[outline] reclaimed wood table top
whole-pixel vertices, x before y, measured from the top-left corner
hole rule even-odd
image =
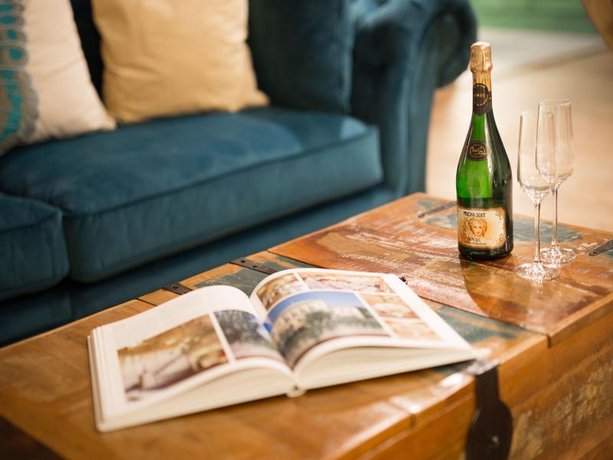
[[[534,240],[533,220],[527,217],[515,216],[514,250],[509,257],[485,263],[473,262],[459,258],[457,250],[456,208],[448,206],[449,202],[421,194],[416,194],[349,219],[341,223],[271,249],[273,253],[289,257],[318,267],[389,272],[404,276],[408,283],[420,296],[473,313],[517,325],[529,330],[545,334],[554,342],[600,316],[610,313],[613,306],[613,250],[594,256],[588,255],[592,250],[613,238],[613,233],[560,224],[558,231],[562,244],[576,251],[578,258],[562,269],[560,279],[536,285],[513,274],[517,265],[532,261]]]
[[[249,256],[249,260],[273,269],[309,266],[393,272],[403,276],[420,296],[490,361],[499,362],[500,398],[512,409],[513,435],[511,458],[601,458],[612,447],[613,363],[611,276],[611,252],[591,257],[587,252],[613,235],[569,226],[572,246],[582,252],[575,263],[564,269],[561,279],[541,285],[524,284],[512,274],[512,267],[530,257],[529,218],[524,232],[522,219],[516,220],[516,248],[510,258],[484,264],[462,261],[457,255],[452,207],[420,218],[418,214],[446,203],[419,193],[261,253]],[[95,430],[86,340],[92,328],[141,312],[178,295],[161,289],[50,332],[0,349],[0,452],[19,456],[59,455],[72,458],[194,457],[201,458],[350,458],[363,457],[462,458],[470,425],[476,405],[475,378],[469,362],[311,391],[298,398],[277,397],[103,434]],[[227,264],[181,282],[191,288],[220,284],[234,285],[249,293],[265,274],[237,264]]]

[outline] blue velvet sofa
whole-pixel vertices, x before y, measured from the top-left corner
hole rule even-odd
[[[426,141],[434,89],[452,81],[467,67],[469,46],[475,39],[475,18],[467,0],[250,0],[250,44],[258,83],[271,99],[271,106],[234,113],[205,113],[121,126],[116,130],[18,147],[0,158],[0,344],[5,344],[74,320],[211,267],[327,225],[409,193],[424,190]],[[89,0],[72,0],[73,10],[92,80],[99,91],[103,67]]]

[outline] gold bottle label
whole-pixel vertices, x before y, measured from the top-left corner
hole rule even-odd
[[[488,154],[487,146],[485,142],[475,141],[471,141],[468,147],[468,157],[473,160],[481,160],[486,158]]]
[[[491,49],[491,45],[487,42],[480,41],[471,45],[470,66],[471,73],[490,73],[493,67]]]
[[[504,208],[465,208],[458,206],[458,239],[461,245],[474,249],[486,249],[493,250],[501,248],[506,243],[506,216]]]
[[[483,115],[491,109],[492,99],[491,72],[493,67],[492,63],[491,48],[490,44],[485,42],[477,42],[471,46],[470,69],[473,75],[473,113]]]

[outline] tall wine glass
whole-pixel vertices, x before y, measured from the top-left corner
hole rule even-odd
[[[576,256],[573,250],[560,247],[558,240],[558,190],[561,184],[572,174],[574,167],[573,138],[571,108],[571,102],[567,100],[560,100],[551,99],[540,102],[538,107],[539,119],[543,117],[551,117],[553,121],[554,133],[554,148],[540,151],[537,157],[537,166],[540,172],[550,185],[553,196],[553,217],[551,246],[541,252],[542,260],[548,264],[561,265],[571,262]]]
[[[550,192],[550,184],[539,172],[536,163],[536,154],[537,150],[553,148],[553,124],[551,118],[547,118],[537,125],[536,118],[533,112],[522,112],[520,118],[517,173],[517,179],[522,189],[534,204],[535,214],[535,243],[533,261],[517,266],[514,272],[523,278],[536,282],[541,282],[555,278],[559,273],[559,268],[543,265],[540,256],[540,210],[542,199]]]

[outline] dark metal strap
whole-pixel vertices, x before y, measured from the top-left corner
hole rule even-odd
[[[171,292],[176,294],[181,295],[185,294],[193,290],[193,289],[180,283],[181,282],[176,282],[178,283],[175,283],[163,286],[162,289],[164,289]]]
[[[241,258],[233,260],[229,263],[237,265],[256,271],[266,274],[270,274],[275,273],[280,270],[259,263],[248,259],[249,258]],[[169,284],[162,287],[163,289],[178,295],[182,295],[187,293],[193,290],[193,289],[179,282]]]
[[[256,271],[266,274],[271,274],[275,273],[279,271],[279,269],[264,265],[246,258],[240,258],[232,261],[229,263],[236,265]]]
[[[476,409],[468,435],[466,450],[466,460],[500,460],[507,459],[510,451],[513,431],[513,425],[512,414],[504,402],[500,400],[498,377],[498,362],[482,362],[478,361],[467,370],[475,376],[476,396]]]
[[[605,242],[590,250],[588,253],[589,256],[596,256],[603,253],[613,249],[613,240],[610,240]]]

